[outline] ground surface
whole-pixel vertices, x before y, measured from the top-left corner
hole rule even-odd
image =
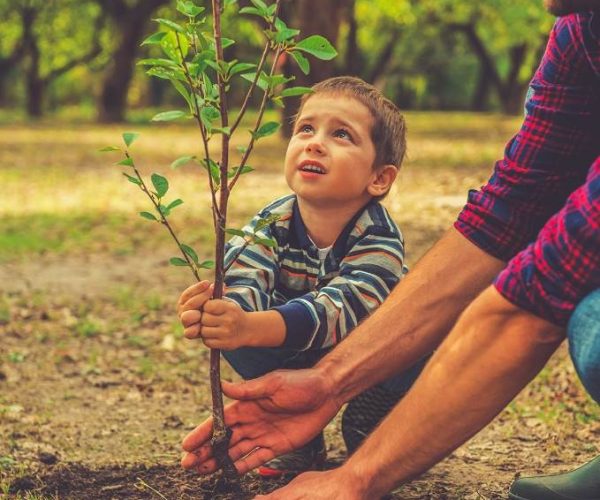
[[[134,212],[147,209],[143,197],[109,164],[119,158],[94,153],[101,146],[118,142],[122,128],[41,124],[34,127],[3,127],[0,131],[0,183],[5,188],[0,203],[0,494],[12,498],[110,499],[115,498],[220,498],[223,492],[215,478],[203,480],[178,468],[180,438],[208,414],[207,353],[199,344],[184,340],[173,310],[178,293],[193,281],[184,270],[167,266],[174,249],[159,227],[136,217]],[[505,498],[508,486],[517,472],[536,473],[567,469],[595,455],[600,438],[599,409],[585,397],[562,347],[542,374],[483,432],[425,475],[396,491],[394,498]],[[498,117],[440,113],[409,115],[409,160],[387,204],[405,234],[409,263],[414,263],[452,221],[464,201],[466,190],[480,186],[519,120]],[[136,146],[136,157],[146,171],[157,170],[168,174],[174,194],[186,201],[173,218],[175,225],[204,257],[211,255],[208,206],[201,176],[190,166],[173,172],[167,167],[175,157],[196,152],[194,130],[186,127],[138,128],[144,133]],[[274,139],[260,146],[252,163],[258,171],[244,178],[235,197],[231,226],[240,225],[263,204],[286,189],[279,172],[285,145]],[[345,451],[336,419],[326,430],[331,468],[344,459]],[[252,492],[267,491],[275,486],[248,476]],[[225,366],[224,376],[233,377]]]

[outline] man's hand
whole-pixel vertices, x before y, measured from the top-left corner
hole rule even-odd
[[[368,498],[362,492],[362,485],[360,479],[346,473],[343,467],[323,472],[308,472],[300,475],[287,485],[267,495],[260,495],[254,498],[264,500],[335,500],[339,499],[350,500],[365,500]]]
[[[212,296],[213,292],[213,286],[210,282],[205,280],[197,283],[187,288],[181,295],[177,304],[177,312],[184,329],[184,336],[191,339],[196,338],[200,335],[202,312],[203,307]]]
[[[234,384],[223,382],[223,391],[228,397],[239,400],[225,407],[225,423],[232,431],[229,453],[239,472],[244,473],[255,468],[277,456],[297,448],[301,446],[317,435],[336,414],[341,406],[333,396],[331,382],[314,369],[304,370],[281,370],[273,372],[255,380]],[[182,460],[182,466],[187,469],[193,469],[204,475],[216,471],[216,465],[209,442],[212,431],[212,418],[207,420],[191,432],[183,441],[183,448],[186,452]]]
[[[213,349],[232,350],[244,346],[249,345],[248,332],[247,326],[249,313],[245,312],[237,303],[221,299],[214,299],[205,303],[201,315],[199,335],[206,346]]]

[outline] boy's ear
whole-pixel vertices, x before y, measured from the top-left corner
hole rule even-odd
[[[374,197],[382,196],[388,192],[398,173],[398,168],[394,165],[389,164],[379,168],[373,173],[373,178],[367,189],[370,195]]]

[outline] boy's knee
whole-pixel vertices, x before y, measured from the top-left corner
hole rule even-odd
[[[578,374],[585,388],[596,401],[600,403],[600,288],[588,295],[578,304],[568,324],[568,334],[570,354]]]

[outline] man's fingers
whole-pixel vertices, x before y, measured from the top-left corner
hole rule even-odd
[[[202,446],[209,443],[212,433],[213,419],[211,417],[198,426],[185,437],[182,443],[182,448],[188,452],[193,452]]]
[[[186,452],[181,460],[181,464],[184,469],[192,469],[197,467],[201,464],[207,461],[212,458],[213,452],[212,448],[208,443],[193,452]]]
[[[260,466],[272,459],[275,458],[275,454],[271,449],[265,448],[257,448],[249,454],[238,460],[233,463],[240,474],[243,474]]]
[[[230,398],[238,400],[249,400],[270,397],[272,394],[272,387],[265,379],[268,377],[261,377],[257,379],[235,383],[228,382],[223,380],[222,383],[222,387],[224,394]]]

